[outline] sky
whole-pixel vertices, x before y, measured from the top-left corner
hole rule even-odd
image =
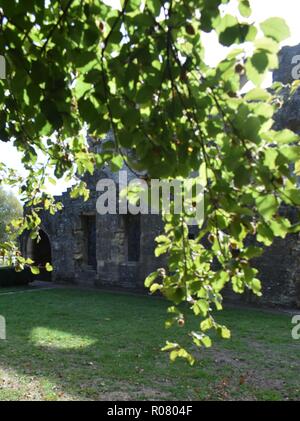
[[[253,13],[251,19],[256,22],[262,22],[268,18],[276,16],[284,18],[290,27],[291,37],[283,42],[282,45],[295,45],[300,43],[300,34],[299,15],[300,9],[299,0],[250,0]],[[228,49],[219,45],[216,35],[212,34],[204,34],[204,44],[206,48],[206,55],[205,59],[208,64],[214,66],[227,55]],[[20,173],[25,174],[21,163],[21,157],[11,143],[5,143],[0,141],[0,161],[4,162],[9,167],[17,169]],[[51,185],[47,186],[48,191],[54,194],[59,194],[69,186],[63,182],[58,182],[57,186]],[[116,8],[119,8],[120,0],[102,0],[106,3],[111,5]],[[228,7],[228,12],[233,12],[236,8],[237,0],[232,0]],[[266,85],[271,82],[271,74],[266,82]]]

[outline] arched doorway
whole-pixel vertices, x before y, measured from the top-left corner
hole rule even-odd
[[[34,261],[34,265],[39,267],[40,271],[40,275],[36,275],[36,280],[51,281],[51,272],[46,271],[45,266],[48,263],[52,264],[52,256],[50,239],[49,238],[45,231],[41,230],[39,232],[40,237],[39,241],[34,239],[33,241],[29,236],[27,242],[26,253],[27,257]]]

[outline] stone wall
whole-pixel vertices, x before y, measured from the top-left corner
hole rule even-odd
[[[53,281],[71,283],[80,285],[122,289],[140,290],[144,289],[144,279],[152,271],[156,270],[158,266],[162,264],[160,259],[155,258],[154,253],[155,244],[154,239],[162,230],[162,221],[158,215],[144,215],[130,216],[130,218],[139,218],[140,230],[139,238],[130,239],[127,220],[128,215],[99,215],[96,210],[96,202],[99,194],[96,190],[97,181],[103,178],[112,178],[118,181],[116,175],[105,169],[97,172],[94,176],[89,176],[85,178],[90,190],[90,199],[85,202],[81,199],[71,199],[69,190],[56,199],[63,203],[63,210],[53,216],[45,212],[42,216],[42,229],[48,236],[51,244],[52,254],[52,261],[54,268],[52,275]],[[95,218],[95,234],[96,264],[94,268],[88,263],[87,249],[87,234],[85,230],[86,220],[91,217]],[[136,241],[139,248],[139,256],[138,261],[130,261],[128,254],[129,241]],[[24,238],[22,242],[23,253],[28,255],[28,239]],[[132,178],[133,174],[128,174],[128,179]]]

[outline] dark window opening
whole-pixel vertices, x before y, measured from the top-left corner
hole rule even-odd
[[[125,223],[126,227],[127,247],[128,247],[127,254],[129,262],[138,262],[140,258],[140,238],[141,234],[140,215],[127,215]]]
[[[86,215],[82,217],[82,222],[84,234],[84,257],[85,263],[95,269],[97,268],[96,245],[96,215]]]

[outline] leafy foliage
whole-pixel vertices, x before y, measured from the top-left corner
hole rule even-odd
[[[118,168],[124,158],[134,171],[146,170],[150,178],[168,178],[187,177],[193,171],[205,173],[205,225],[194,240],[189,239],[186,212],[179,215],[165,215],[165,234],[158,239],[157,255],[168,253],[168,268],[160,269],[145,281],[152,292],[159,290],[176,305],[169,310],[173,318],[166,323],[184,325],[184,316],[177,306],[186,301],[191,312],[200,317],[199,331],[190,332],[195,346],[210,346],[209,330],[214,329],[224,338],[230,338],[230,331],[215,320],[212,310],[222,308],[222,289],[229,283],[237,294],[249,289],[259,296],[262,289],[255,270],[251,266],[251,259],[261,253],[261,247],[247,245],[249,236],[263,245],[270,245],[277,236],[283,237],[298,228],[280,214],[281,204],[300,206],[300,193],[290,167],[299,158],[299,138],[289,131],[277,132],[272,130],[280,88],[267,92],[260,88],[266,74],[278,65],[277,55],[280,42],[290,34],[282,19],[272,18],[262,23],[261,30],[247,18],[252,15],[249,0],[239,0],[240,17],[221,13],[219,8],[226,6],[229,0],[171,1],[153,0],[123,0],[121,10],[115,10],[103,3],[77,0],[21,2],[14,0],[1,0],[0,49],[6,57],[8,78],[0,81],[1,141],[12,141],[22,153],[28,175],[21,188],[26,205],[34,209],[18,228],[38,230],[40,210],[45,207],[54,213],[59,207],[43,189],[49,168],[54,168],[56,177],[74,177],[76,171],[92,173],[95,165],[111,162],[113,168]],[[205,64],[202,33],[214,31],[224,46],[237,45],[225,59],[212,69]],[[112,128],[115,140],[112,148],[92,155],[80,131],[84,125],[96,143]],[[170,342],[166,347],[172,358],[182,357],[194,362],[190,352]],[[240,80],[245,74],[257,87],[243,97],[240,93]],[[21,181],[2,165],[3,178],[14,184]],[[47,165],[36,168],[37,156],[42,152],[47,156]],[[72,193],[87,196],[85,185],[80,182]],[[123,149],[134,151],[129,160]]]
[[[11,193],[6,191],[2,188],[0,188],[0,242],[4,242],[10,240],[8,239],[13,239],[14,236],[12,231],[8,236],[8,229],[12,221],[17,218],[21,217],[23,213],[21,204],[15,196]]]

